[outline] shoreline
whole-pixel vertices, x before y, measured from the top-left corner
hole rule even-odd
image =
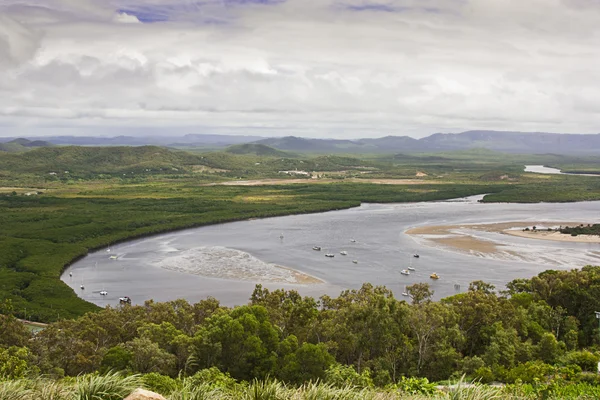
[[[505,234],[519,237],[560,242],[593,243],[600,243],[600,236],[592,235],[582,235],[572,236],[568,234],[563,234],[555,230],[547,231],[548,225],[555,226],[576,226],[582,224],[579,222],[532,222],[517,221],[513,222],[508,222],[485,224],[468,224],[448,225],[426,226],[411,228],[404,232],[409,235],[457,235],[456,230],[465,229],[484,231]],[[544,227],[535,231],[531,230],[525,231],[522,229],[531,228],[534,226],[539,226]]]
[[[467,231],[480,231],[531,239],[568,243],[600,243],[600,236],[590,235],[583,235],[573,236],[555,231],[547,231],[548,227],[553,228],[559,226],[578,226],[581,222],[547,222],[514,221],[508,222],[481,224],[467,224],[424,226],[411,228],[405,231],[405,234],[418,237],[441,246],[447,249],[472,255],[500,257],[514,257],[523,259],[525,256],[512,250],[507,245],[491,239],[477,237]],[[541,228],[535,231],[524,231],[525,227],[530,229],[534,226]]]

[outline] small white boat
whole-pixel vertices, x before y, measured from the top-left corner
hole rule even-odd
[[[341,251],[340,254],[343,255],[347,255],[348,254],[347,251]]]
[[[72,272],[70,272],[69,275],[71,278],[73,276]]]
[[[99,295],[105,296],[109,293],[108,292],[104,290],[103,290],[99,292],[101,294]]]
[[[408,269],[410,271],[415,271],[415,268],[411,266],[409,266]]]
[[[117,256],[113,256],[115,255],[111,256],[110,255],[109,259],[114,260],[118,259],[117,258]]]
[[[325,253],[325,257],[333,258],[335,255],[331,253],[327,253],[326,255]]]
[[[409,270],[405,269],[401,271],[401,274],[406,275],[410,275],[410,274]]]
[[[314,246],[312,249],[316,251],[321,251],[321,247],[319,246]]]
[[[407,297],[410,296],[408,292],[407,293],[407,288],[405,285],[404,290],[402,293],[402,297],[403,296]]]
[[[352,243],[355,243],[357,241],[354,239],[350,239],[351,244]]]
[[[358,260],[353,260],[352,262],[355,264],[359,263],[358,262]]]
[[[84,290],[85,288],[83,284],[80,285],[81,290]]]

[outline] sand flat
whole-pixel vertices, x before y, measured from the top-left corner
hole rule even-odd
[[[532,222],[515,221],[489,224],[471,224],[424,226],[409,229],[405,233],[418,236],[447,248],[462,252],[477,253],[484,255],[510,255],[519,257],[521,256],[513,251],[505,249],[503,244],[488,240],[483,240],[468,233],[468,230],[490,232],[510,235],[524,238],[555,241],[560,242],[589,243],[600,243],[600,236],[590,235],[583,235],[573,236],[555,231],[547,231],[547,227],[564,226],[576,226],[582,224],[578,222],[550,222],[546,221]],[[535,231],[531,230],[533,226],[545,227]],[[528,227],[530,231],[523,231]]]

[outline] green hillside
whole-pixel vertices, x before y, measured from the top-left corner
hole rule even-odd
[[[229,146],[225,151],[229,153],[236,154],[251,154],[259,156],[282,157],[292,157],[296,155],[283,151],[281,151],[266,145],[253,143],[243,144]]]
[[[46,174],[54,173],[58,174],[68,170],[71,175],[82,175],[92,173],[99,174],[134,173],[158,171],[165,173],[170,171],[175,172],[197,164],[201,164],[202,158],[187,152],[170,150],[166,148],[154,146],[130,147],[87,147],[69,146],[67,147],[46,147],[33,150],[24,154],[5,154],[0,157],[0,171],[15,171],[23,173]]]
[[[54,145],[49,142],[41,140],[37,140],[33,141],[23,138],[19,138],[5,143],[0,143],[0,152],[19,153],[31,150],[31,149],[39,147],[50,147]]]

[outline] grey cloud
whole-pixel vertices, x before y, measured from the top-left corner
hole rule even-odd
[[[0,35],[0,56],[11,57],[10,73],[0,76],[0,136],[27,128],[35,130],[81,128],[81,132],[104,128],[111,132],[153,126],[157,129],[208,129],[215,132],[256,133],[263,129],[282,134],[377,136],[384,134],[409,134],[420,136],[437,131],[455,131],[470,128],[594,132],[599,121],[600,88],[597,13],[591,2],[560,0],[507,1],[443,0],[289,0],[273,5],[227,6],[217,1],[189,2],[185,18],[175,6],[169,8],[176,17],[160,24],[124,24],[114,20],[118,9],[139,10],[149,6],[160,7],[175,3],[164,0],[114,0],[107,2],[53,0],[28,19],[21,2],[3,14],[12,23],[10,43]],[[387,5],[399,12],[350,11],[339,5],[366,5]],[[222,24],[205,23],[207,15],[227,21]]]

